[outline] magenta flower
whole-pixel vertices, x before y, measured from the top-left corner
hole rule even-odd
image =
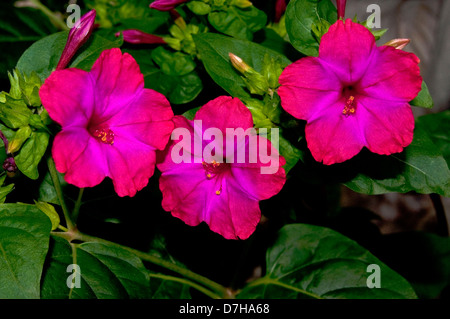
[[[70,30],[67,41],[59,61],[57,65],[56,70],[61,70],[65,68],[73,57],[77,51],[89,38],[94,28],[94,23],[96,15],[95,8],[81,17]]]
[[[150,8],[152,8],[161,11],[169,11],[173,9],[179,5],[183,3],[190,1],[188,0],[156,0],[150,4]]]
[[[166,43],[162,37],[146,33],[142,31],[134,29],[130,29],[128,30],[124,30],[115,34],[116,37],[119,37],[121,33],[123,34],[123,38],[125,42],[135,44],[164,44]]]
[[[67,182],[81,188],[97,186],[105,177],[110,177],[119,196],[134,196],[136,192],[146,186],[154,171],[156,155],[154,151],[164,149],[167,143],[174,125],[172,121],[173,113],[169,103],[163,95],[153,90],[144,88],[143,76],[136,61],[127,53],[123,54],[118,48],[103,51],[89,72],[73,68],[53,72],[41,87],[40,94],[43,105],[52,119],[62,126],[62,131],[57,134],[53,142],[52,153],[58,171],[64,173]]]
[[[207,223],[212,231],[216,232],[228,239],[246,239],[253,233],[261,217],[259,201],[270,198],[280,191],[286,180],[284,168],[280,167],[286,163],[268,140],[260,135],[251,135],[256,143],[250,142],[250,137],[242,133],[248,130],[254,130],[252,116],[246,106],[237,98],[222,96],[207,103],[196,114],[193,122],[181,116],[174,116],[175,128],[171,138],[175,138],[158,160],[157,168],[162,172],[159,182],[163,196],[162,207],[191,226],[195,226],[203,222]],[[181,162],[174,158],[179,155],[180,144],[188,149],[186,160]],[[224,140],[215,135],[204,138],[212,129],[223,133]],[[211,150],[213,143],[215,155],[209,159],[207,149]],[[237,137],[228,134],[226,129],[235,131]],[[176,136],[178,131],[183,132],[189,136]],[[270,173],[261,173],[271,167]],[[237,141],[230,146],[226,143]],[[237,133],[241,127],[241,134]]]
[[[338,20],[321,39],[318,57],[305,57],[285,68],[279,79],[280,86],[278,90],[283,108],[294,117],[307,121],[306,130],[306,140],[313,157],[318,161],[328,165],[345,161],[359,153],[364,146],[373,152],[386,155],[399,152],[411,142],[413,137],[414,119],[412,111],[408,102],[415,98],[421,88],[422,79],[418,65],[419,59],[413,54],[398,50],[390,46],[376,46],[374,37],[367,28],[348,19],[346,22]]]

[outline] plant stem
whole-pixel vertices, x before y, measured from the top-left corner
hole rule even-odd
[[[65,203],[63,194],[56,169],[55,164],[51,156],[48,157],[47,163],[53,184],[64,215],[67,227],[69,232],[75,229],[76,227],[71,220],[69,212]]]
[[[435,209],[437,221],[437,231],[439,235],[446,237],[450,236],[449,235],[448,225],[446,216],[444,208],[439,194],[431,194],[429,195],[432,201],[433,205]]]
[[[162,267],[177,273],[185,277],[200,283],[216,292],[224,298],[230,298],[230,294],[227,288],[207,278],[200,275],[189,270],[167,261],[159,258],[153,255],[145,253],[135,249],[112,242],[107,240],[82,233],[80,231],[76,231],[73,235],[72,241],[73,239],[80,240],[86,242],[91,242],[104,243],[109,245],[113,245],[120,248],[124,249],[134,254],[138,257],[143,260]]]
[[[201,286],[193,282],[186,279],[177,277],[160,274],[155,274],[151,273],[148,275],[152,278],[158,278],[164,280],[168,280],[177,282],[190,286],[195,289],[201,292],[207,296],[213,299],[221,299],[221,296],[220,296]]]
[[[41,11],[44,15],[46,15],[55,26],[62,30],[67,30],[69,29],[66,23],[65,23],[54,14],[56,13],[53,12],[39,1],[40,0],[30,0],[30,1],[34,6],[36,8]]]
[[[72,221],[76,224],[78,217],[80,208],[82,204],[82,202],[81,200],[83,195],[84,189],[85,188],[80,188],[79,191],[78,197],[73,210],[72,215]]]

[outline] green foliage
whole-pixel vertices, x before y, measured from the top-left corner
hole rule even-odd
[[[18,204],[0,204],[0,252],[0,298],[36,299],[40,297],[40,281],[45,258],[49,245],[49,235],[51,227],[51,223],[47,216],[38,209],[32,205]]]
[[[355,242],[340,234],[329,229],[317,226],[298,224],[293,224],[282,227],[276,242],[268,250],[266,256],[266,273],[263,277],[248,284],[237,297],[242,298],[311,298],[320,299],[324,298],[337,299],[367,299],[416,298],[416,294],[410,284],[401,276],[385,265],[381,261]],[[380,266],[381,288],[369,288],[367,284],[371,271],[367,272],[368,266],[373,264]]]
[[[297,50],[306,55],[311,56],[317,56],[320,40],[317,36],[323,34],[323,24],[327,22],[333,24],[337,19],[337,14],[336,9],[330,0],[294,0],[289,2],[286,11],[286,29],[291,43]],[[315,25],[316,32],[312,32],[312,26]]]

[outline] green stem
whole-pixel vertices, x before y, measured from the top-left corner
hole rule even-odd
[[[69,231],[69,232],[75,229],[76,227],[71,220],[69,212],[65,203],[63,194],[56,169],[55,164],[51,156],[48,157],[47,163],[49,170],[50,175],[57,194],[58,199],[64,215],[67,227]]]
[[[65,23],[54,14],[56,13],[53,12],[39,1],[40,0],[30,0],[37,9],[41,11],[44,15],[46,15],[55,26],[62,30],[67,30],[69,29],[66,23]]]
[[[221,296],[218,295],[205,288],[204,287],[186,279],[177,277],[160,274],[154,274],[152,273],[148,275],[152,278],[157,278],[159,279],[172,281],[181,283],[182,284],[190,286],[195,289],[201,292],[207,296],[213,299],[221,299]]]
[[[159,258],[153,255],[145,253],[135,249],[125,246],[100,238],[89,235],[76,231],[73,235],[72,240],[80,240],[86,242],[93,242],[102,243],[115,246],[126,250],[132,253],[138,257],[143,260],[159,266],[171,271],[175,272],[185,277],[202,284],[204,286],[209,288],[224,298],[230,298],[230,294],[227,288],[209,279],[180,266]]]
[[[82,202],[81,200],[83,195],[84,189],[85,188],[80,188],[79,191],[78,197],[73,210],[72,215],[72,219],[74,223],[76,223],[78,218],[80,208],[82,204]]]
[[[311,298],[318,299],[323,299],[323,298],[315,294],[288,284],[278,281],[266,276],[255,280],[247,285],[247,288],[254,286],[263,285],[273,285],[281,287],[286,289],[291,290],[296,292],[307,296]]]

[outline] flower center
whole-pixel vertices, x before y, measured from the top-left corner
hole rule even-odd
[[[346,116],[352,115],[355,114],[356,110],[356,106],[355,97],[351,95],[347,100],[346,102],[342,113]]]
[[[111,129],[107,128],[98,128],[93,132],[93,136],[99,140],[103,143],[112,145],[113,143],[114,145],[114,133]]]
[[[210,163],[203,161],[202,164],[205,171],[206,178],[209,180],[212,179],[227,169],[228,165],[227,163],[219,163],[214,160]],[[216,195],[220,195],[222,191],[222,185],[220,185],[220,189],[216,190]]]

